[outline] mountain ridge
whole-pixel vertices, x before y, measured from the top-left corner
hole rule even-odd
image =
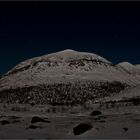
[[[46,61],[50,62],[50,61],[55,63],[58,62],[68,62],[74,60],[78,60],[83,59],[88,61],[92,60],[91,61],[99,60],[97,61],[109,63],[111,64],[111,62],[106,60],[106,59],[95,54],[86,52],[80,52],[69,49],[68,49],[54,53],[49,54],[37,57],[32,58],[24,61],[15,66],[14,68],[7,73],[7,74],[11,73],[12,70],[16,69],[22,69],[23,67],[23,71],[25,67],[25,70],[29,68],[31,66],[35,66],[37,63],[42,62],[48,62]]]
[[[124,83],[132,84],[136,84],[139,83],[139,77],[135,77],[127,72],[120,69],[104,58],[96,54],[92,53],[74,51],[74,50],[67,49],[65,50],[33,58],[22,62],[17,65],[5,74],[0,80],[0,85],[1,89],[10,87],[14,88],[26,86],[34,86],[39,84],[58,83],[77,81],[91,80],[96,81],[118,81]]]
[[[102,57],[96,54],[90,53],[80,52],[68,49],[63,51],[37,57],[24,61],[17,65],[4,76],[0,80],[0,102],[6,101],[7,102],[12,102],[16,100],[21,103],[27,103],[32,102],[44,104],[54,104],[61,105],[74,104],[72,105],[79,104],[84,104],[86,101],[91,100],[93,101],[116,94],[128,87],[132,87],[140,84],[140,78],[138,75],[134,75],[123,70],[114,65],[109,61]]]

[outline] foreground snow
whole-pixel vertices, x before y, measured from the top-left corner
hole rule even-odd
[[[59,138],[63,139],[70,138],[76,139],[79,138],[83,139],[94,138],[136,138],[140,138],[140,78],[140,65],[133,65],[127,62],[124,62],[117,65],[114,65],[109,61],[104,58],[94,54],[69,50],[66,50],[34,58],[23,62],[17,65],[0,79],[0,95],[1,99],[0,108],[0,139],[11,138],[15,139],[36,138]],[[91,116],[91,113],[95,110],[101,111],[100,115]],[[135,97],[135,100],[130,100]],[[17,104],[10,104],[15,102]],[[68,103],[72,101],[72,104]]]
[[[70,138],[75,139],[79,138],[83,139],[94,138],[115,138],[113,139],[120,138],[140,138],[140,132],[139,134],[140,124],[140,106],[132,106],[117,108],[105,109],[101,109],[99,110],[103,113],[100,115],[94,116],[90,116],[90,113],[95,109],[91,109],[87,111],[84,109],[79,107],[75,113],[71,111],[72,112],[68,111],[61,113],[49,113],[45,112],[45,110],[46,106],[41,106],[29,107],[28,105],[24,105],[25,108],[25,106],[29,109],[25,111],[7,111],[3,109],[3,113],[1,111],[0,122],[4,122],[4,120],[8,121],[10,123],[5,123],[4,125],[0,124],[0,139],[12,138],[13,139],[42,138],[42,139],[46,138],[59,138],[63,139]],[[74,134],[74,128],[75,128],[81,124],[91,125],[90,129],[80,133],[81,134]],[[34,123],[30,120],[34,117],[36,116],[42,119],[46,120],[46,122],[38,122]],[[81,112],[83,113],[79,113],[79,111]]]

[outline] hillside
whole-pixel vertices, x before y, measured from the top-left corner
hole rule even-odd
[[[32,102],[44,104],[71,104],[73,105],[78,104],[82,104],[91,99],[94,102],[99,99],[107,96],[107,97],[118,93],[128,87],[132,87],[140,84],[140,77],[136,75],[127,72],[114,65],[109,61],[102,57],[96,54],[84,52],[80,52],[68,49],[63,51],[58,52],[42,56],[33,58],[25,61],[17,65],[12,69],[0,79],[0,102],[12,102],[16,101],[22,103],[27,103]],[[130,67],[128,64],[126,68]]]

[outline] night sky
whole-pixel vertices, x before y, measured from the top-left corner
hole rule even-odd
[[[5,73],[9,70],[14,66],[20,62],[33,57],[42,55],[66,49],[72,49],[80,51],[92,52],[100,55],[111,61],[115,64],[124,61],[128,61],[134,64],[140,63],[140,2],[134,2],[136,3],[128,2],[0,2],[0,75]]]

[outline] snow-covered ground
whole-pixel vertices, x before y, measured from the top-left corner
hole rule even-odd
[[[44,138],[57,138],[65,139],[68,138],[76,139],[101,138],[113,139],[120,138],[140,138],[140,102],[136,105],[119,102],[116,107],[113,103],[111,106],[102,106],[102,103],[106,103],[106,101],[120,101],[125,98],[132,98],[136,96],[140,96],[140,65],[133,65],[128,62],[124,62],[114,65],[109,61],[98,55],[91,53],[72,51],[74,50],[66,50],[38,57],[27,60],[17,65],[0,79],[0,91],[2,99],[7,99],[7,101],[0,103],[0,139],[8,139]],[[23,96],[26,95],[26,99],[37,99],[43,96],[42,100],[48,98],[52,101],[62,95],[68,97],[68,100],[73,99],[68,96],[69,95],[77,99],[85,99],[87,96],[90,99],[95,94],[101,95],[100,96],[95,104],[90,100],[81,105],[73,104],[76,106],[64,105],[57,105],[53,106],[46,103],[45,105],[31,103],[25,104],[17,102],[15,105],[8,102],[12,99],[17,99],[13,102],[19,101],[17,98],[25,97]],[[100,115],[91,116],[91,112],[95,110],[101,111]],[[77,86],[76,83],[84,83],[84,86]],[[88,85],[87,82],[92,83],[92,85]],[[57,86],[62,82],[62,86]],[[49,88],[53,91],[48,92]],[[50,96],[53,92],[54,97]],[[67,85],[68,82],[71,86]],[[82,97],[86,94],[85,98]]]
[[[47,105],[41,106],[30,107],[29,105],[24,105],[28,110],[22,110],[22,106],[18,106],[19,110],[9,110],[8,108],[13,109],[15,105],[3,106],[1,103],[0,124],[0,139],[20,139],[39,138],[46,139],[51,138],[59,139],[57,138],[64,139],[80,139],[98,138],[102,139],[105,138],[109,139],[124,138],[129,139],[140,138],[140,132],[139,134],[140,124],[140,106],[130,106],[117,108],[105,109],[100,109],[102,114],[93,116],[90,115],[94,109],[86,110],[81,107],[77,107],[77,111],[73,113],[74,109],[70,111],[66,110],[62,113],[49,113],[45,111]],[[32,121],[34,117],[38,117],[44,119],[39,122],[34,122]],[[82,124],[89,125],[91,128],[86,130],[84,126],[79,127]],[[8,111],[1,108],[6,106]],[[79,133],[74,132],[78,131]]]

